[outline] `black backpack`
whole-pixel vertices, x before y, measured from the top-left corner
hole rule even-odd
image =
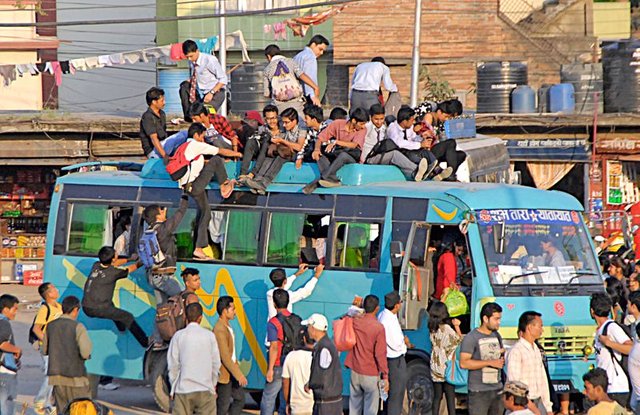
[[[29,330],[29,334],[28,339],[29,343],[32,344],[38,341],[39,341],[39,339],[35,333],[34,330],[35,321],[37,317],[37,313],[35,317]],[[42,305],[46,306],[47,309],[45,321],[49,319],[51,311],[50,306],[45,302],[43,302]]]
[[[628,362],[629,356],[621,353],[621,360],[617,359],[614,352],[610,347],[606,347],[609,352],[614,364],[614,368],[617,376],[617,367],[621,368],[626,376],[629,383],[630,388],[632,387],[630,378],[629,373],[629,369]],[[626,325],[622,325],[614,321],[608,321],[604,326],[602,331],[602,335],[607,336],[609,324],[615,324],[619,326],[623,330],[630,340],[634,340],[630,330]]]
[[[303,330],[301,322],[303,321],[298,315],[291,313],[290,315],[286,316],[279,312],[276,316],[283,329],[284,338],[281,340],[283,344],[281,359],[284,359],[289,352],[302,348],[304,346],[301,334]]]

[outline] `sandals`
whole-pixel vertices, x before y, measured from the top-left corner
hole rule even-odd
[[[235,181],[231,180],[227,180],[227,181],[220,185],[220,189],[221,195],[224,199],[228,199],[233,192],[234,191]]]

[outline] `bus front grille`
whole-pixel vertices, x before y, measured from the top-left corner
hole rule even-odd
[[[554,356],[577,355],[583,356],[585,351],[585,347],[588,347],[587,351],[592,350],[593,340],[593,336],[570,336],[568,337],[544,337],[539,340],[540,345],[544,348],[545,352],[549,357]]]

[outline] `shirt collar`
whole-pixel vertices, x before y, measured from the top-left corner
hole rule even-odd
[[[276,55],[272,57],[272,61],[276,61],[279,60],[284,59],[286,58],[282,55]]]
[[[526,347],[529,351],[535,350],[535,345],[531,343],[522,337],[518,340],[518,343],[522,343],[524,347]]]
[[[202,53],[200,50],[199,55],[195,63],[196,65],[201,66],[203,65],[203,59],[204,61],[203,52]]]

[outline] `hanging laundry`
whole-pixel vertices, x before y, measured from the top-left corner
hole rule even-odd
[[[275,40],[285,40],[287,39],[286,26],[284,23],[278,22],[280,23],[276,23],[273,25],[274,37]]]
[[[207,38],[194,40],[196,43],[200,52],[208,54],[212,53],[216,45],[218,38],[217,36]]]
[[[71,66],[76,70],[79,71],[86,71],[87,69],[87,63],[85,59],[83,58],[79,58],[77,59],[73,59],[69,61]]]
[[[37,63],[35,64],[37,69],[39,73],[44,73],[46,69],[46,63],[42,62],[43,63]]]
[[[20,65],[16,65],[16,69],[17,73],[18,76],[23,77],[23,75],[25,72],[29,72],[29,68],[27,64],[18,64]]]
[[[169,50],[170,49],[166,49],[166,54],[162,47],[153,47],[151,48],[147,48],[142,50],[147,60],[155,61],[163,57],[168,56]]]
[[[99,56],[98,57],[98,63],[104,67],[105,66],[112,66],[109,55],[101,55]]]
[[[61,70],[63,74],[67,74],[71,73],[71,69],[69,61],[62,61],[58,62],[60,63]]]
[[[233,48],[241,48],[242,54],[243,62],[251,62],[248,52],[248,47],[241,30],[238,30],[231,33],[227,33],[226,38],[226,46],[227,50]],[[215,51],[219,51],[220,47],[220,43],[216,43]]]
[[[102,68],[105,66],[101,64],[100,64],[97,56],[93,56],[95,57],[89,57],[85,58],[87,68],[90,69]]]
[[[310,27],[322,24],[342,11],[345,6],[338,7],[333,7],[322,12],[290,19],[284,22],[293,32],[294,36],[304,37]]]
[[[129,64],[134,64],[140,62],[148,62],[147,58],[142,50],[138,51],[132,51],[123,53],[124,61],[124,63]]]
[[[274,27],[270,24],[266,24],[263,26],[263,30],[264,34],[268,34],[272,32],[273,28]]]
[[[182,49],[182,43],[175,43],[171,45],[170,54],[170,58],[174,61],[178,61],[186,59],[186,57],[183,52]]]
[[[9,86],[12,82],[16,80],[16,66],[14,65],[0,65],[0,77],[2,77],[4,86]]]
[[[52,75],[54,74],[54,70],[53,67],[52,62],[46,62],[45,66],[45,70],[44,71]]]
[[[62,69],[59,61],[52,61],[51,63],[50,61],[51,67],[51,69],[55,77],[55,81],[57,86],[60,86],[62,82]]]
[[[109,61],[111,65],[119,65],[124,63],[124,59],[122,53],[115,53],[117,54],[113,54],[109,55]]]
[[[27,64],[28,68],[29,68],[29,72],[31,76],[35,76],[40,74],[40,73],[36,65],[37,64]]]

